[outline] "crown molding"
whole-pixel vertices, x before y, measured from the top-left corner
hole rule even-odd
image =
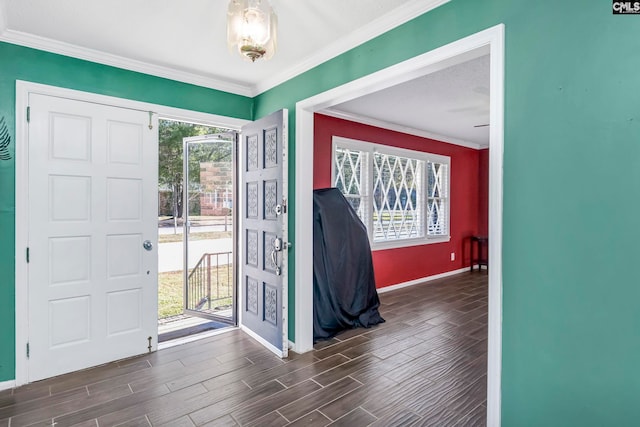
[[[328,108],[317,112],[317,113],[336,118],[376,127],[407,134],[439,141],[447,143],[477,150],[488,148],[488,143],[486,146],[473,142],[447,136],[397,124],[364,116],[337,110],[333,108]]]
[[[296,65],[284,71],[253,86],[254,97],[331,59],[390,30],[438,7],[449,2],[451,0],[427,0],[425,1],[414,1],[376,19],[367,25],[360,28],[326,47],[315,54],[304,59]]]
[[[115,67],[195,85],[249,97],[254,96],[251,87],[223,80],[152,64],[137,60],[107,53],[98,50],[90,49],[67,43],[18,31],[2,28],[7,22],[2,20],[5,16],[2,7],[4,1],[0,0],[0,41],[45,51]]]
[[[174,69],[75,45],[48,38],[8,29],[6,20],[5,5],[6,0],[0,0],[0,41],[111,66],[217,90],[249,97],[254,97],[347,51],[441,5],[448,3],[451,0],[417,0],[380,17],[369,24],[344,37],[282,72],[255,85],[244,85],[230,81]]]

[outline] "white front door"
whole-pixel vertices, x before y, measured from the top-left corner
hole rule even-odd
[[[29,333],[28,356],[28,381],[33,381],[147,352],[157,349],[157,120],[150,120],[150,113],[31,93],[29,97],[29,176],[28,325]]]

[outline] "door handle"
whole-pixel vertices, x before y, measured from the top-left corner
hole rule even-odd
[[[275,269],[275,274],[279,277],[282,273],[281,267],[278,265],[277,252],[279,252],[283,250],[283,242],[281,238],[277,237],[273,240],[273,246],[271,252],[271,260],[272,264]]]
[[[151,241],[149,240],[145,240],[143,243],[143,248],[148,251],[151,251],[153,249],[153,245]]]
[[[274,244],[274,248],[271,250],[271,254],[270,252],[272,266],[274,267],[276,276],[280,276],[281,274],[281,268],[278,264],[277,259],[277,250]]]

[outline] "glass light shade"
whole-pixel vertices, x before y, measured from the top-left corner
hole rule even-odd
[[[271,58],[275,52],[276,46],[277,18],[267,0],[231,0],[228,7],[227,26],[227,40],[230,51],[237,51],[244,57],[252,61],[262,58],[267,59]]]

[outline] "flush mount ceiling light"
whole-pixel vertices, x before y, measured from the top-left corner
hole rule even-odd
[[[275,52],[276,48],[277,18],[268,0],[231,0],[228,7],[227,26],[227,42],[230,50],[239,52],[244,57],[252,61],[262,58],[266,60],[271,58]]]

